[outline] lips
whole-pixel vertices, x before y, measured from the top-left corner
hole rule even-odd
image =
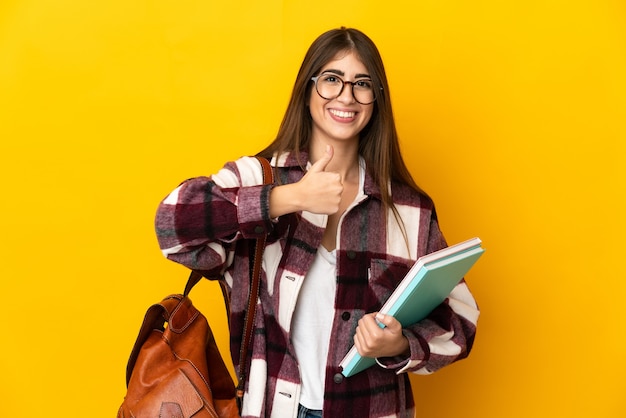
[[[356,112],[352,111],[343,111],[335,109],[329,109],[330,114],[334,116],[336,118],[346,120],[350,120],[354,118],[356,114]]]

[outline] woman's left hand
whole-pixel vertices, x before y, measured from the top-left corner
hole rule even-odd
[[[394,317],[377,313],[371,313],[364,316],[359,320],[354,339],[354,343],[360,355],[366,357],[391,357],[400,355],[404,353],[409,354],[409,344],[407,339],[402,332],[402,326]],[[379,322],[385,325],[384,329],[379,326]]]

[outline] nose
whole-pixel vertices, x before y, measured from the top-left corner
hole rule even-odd
[[[342,103],[350,104],[356,101],[354,97],[353,91],[354,83],[348,81],[344,81],[343,89],[342,90],[339,95],[336,99]]]

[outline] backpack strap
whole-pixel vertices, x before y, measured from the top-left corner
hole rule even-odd
[[[169,322],[178,308],[180,303],[184,300],[189,300],[180,295],[170,295],[157,304],[152,305],[147,311],[145,315],[139,332],[127,363],[126,376],[126,385],[128,386],[138,357],[142,347],[154,330],[164,331],[165,327],[165,323]],[[189,323],[198,316],[198,312],[189,301],[185,311],[189,315],[188,319],[191,319]]]
[[[261,277],[261,272],[262,258],[266,243],[266,234],[256,239],[255,251],[253,258],[253,264],[251,272],[251,283],[244,325],[244,330],[241,347],[239,365],[238,384],[236,390],[237,401],[241,410],[245,382],[247,375],[246,366],[246,362],[253,331]],[[265,185],[273,184],[274,180],[273,172],[268,160],[262,157],[256,157],[259,161],[263,169],[263,181]]]

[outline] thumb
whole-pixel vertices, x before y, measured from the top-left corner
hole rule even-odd
[[[313,164],[310,170],[310,171],[319,172],[325,171],[326,166],[327,166],[332,159],[334,154],[334,150],[332,146],[327,144],[325,154],[317,161]]]
[[[394,323],[394,317],[390,315],[386,315],[379,312],[375,314],[375,319],[377,323],[377,325],[381,328],[386,328],[390,326]]]

